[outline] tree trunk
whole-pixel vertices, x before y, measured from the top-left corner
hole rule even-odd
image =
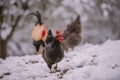
[[[0,58],[5,59],[7,55],[7,42],[3,40],[1,40],[0,47]]]

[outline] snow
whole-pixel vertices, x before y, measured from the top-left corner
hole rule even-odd
[[[9,57],[5,60],[0,59],[0,80],[120,80],[120,40],[113,41],[109,40],[104,43],[100,45],[95,45],[86,43],[86,44],[82,46],[80,45],[76,47],[73,51],[71,50],[70,49],[68,53],[65,52],[65,56],[63,60],[58,64],[58,69],[62,71],[54,73],[49,73],[49,70],[41,55],[35,55],[19,57]]]

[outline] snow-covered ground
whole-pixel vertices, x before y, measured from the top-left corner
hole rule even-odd
[[[100,45],[98,45],[86,44],[82,46],[78,46],[72,51],[67,52],[69,53],[65,53],[65,57],[64,58],[58,65],[58,69],[62,71],[54,73],[49,73],[49,70],[46,64],[42,58],[41,55],[36,55],[20,57],[9,57],[5,60],[0,59],[0,80],[120,80],[120,40],[113,41],[109,40],[104,43]]]

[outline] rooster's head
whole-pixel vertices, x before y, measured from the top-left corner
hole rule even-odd
[[[58,42],[61,42],[63,39],[62,33],[58,30],[56,30],[56,34]]]

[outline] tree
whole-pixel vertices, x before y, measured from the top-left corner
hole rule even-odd
[[[14,4],[10,4],[10,2],[6,0],[5,0],[1,2],[3,3],[0,4],[0,58],[1,58],[5,59],[7,55],[7,45],[10,40],[12,37],[17,27],[19,22],[22,17],[22,15],[20,14],[17,15],[9,13],[6,14],[3,12],[7,11],[8,13],[10,9],[13,5],[14,6],[23,10],[27,10],[29,8],[27,4],[29,2],[27,1],[24,3],[20,0],[21,4],[19,4],[23,6],[21,7],[20,8],[17,2],[14,2]],[[9,33],[6,37],[7,38],[3,39],[2,34],[2,30],[6,29],[5,28],[5,26],[3,25],[5,22],[10,25],[8,26],[11,27],[11,31]]]

